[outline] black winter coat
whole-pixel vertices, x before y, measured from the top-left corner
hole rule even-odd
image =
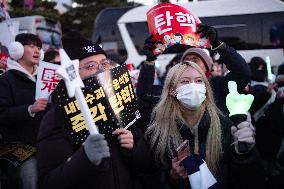
[[[249,67],[248,65],[241,55],[237,53],[235,49],[227,45],[226,46],[225,48],[221,48],[218,52],[220,56],[219,62],[224,63],[229,71],[230,71],[227,75],[223,76],[219,76],[213,77],[209,79],[210,84],[213,91],[214,97],[215,102],[217,106],[225,115],[229,115],[229,112],[226,106],[226,97],[229,92],[228,87],[228,82],[230,81],[234,81],[236,82],[238,87],[238,91],[241,93],[250,81],[251,76],[251,72]]]
[[[241,155],[236,154],[232,145],[233,141],[230,129],[233,124],[229,119],[225,117],[220,115],[219,118],[220,118],[222,134],[222,152],[221,159],[219,163],[218,171],[215,176],[217,180],[218,184],[218,189],[241,189],[262,188],[264,181],[264,176],[263,171],[260,165],[260,160],[257,152],[253,149],[249,154]],[[166,164],[161,167],[163,177],[161,181],[164,181],[162,188],[173,189],[186,189],[190,188],[190,183],[189,185],[188,179],[181,180],[177,183],[172,183],[169,181],[169,177],[171,166],[171,158],[166,155],[165,158],[167,160]],[[198,126],[199,153],[202,159],[205,159],[206,141],[210,123],[210,117],[208,113],[209,112],[205,112]],[[194,136],[189,127],[181,123],[178,123],[178,129],[183,139],[183,140],[188,139],[191,147],[192,151],[194,151]]]
[[[138,80],[138,86],[136,91],[137,97],[137,101],[140,113],[141,113],[141,124],[142,128],[141,128],[144,132],[147,128],[148,123],[149,125],[151,113],[153,108],[158,102],[160,98],[160,96],[162,92],[162,87],[164,86],[158,85],[153,85],[154,79],[155,70],[154,66],[148,65],[143,63],[140,72]]]
[[[29,115],[28,110],[28,106],[34,104],[35,100],[36,83],[27,78],[24,73],[16,70],[9,70],[0,76],[0,128],[0,132],[3,137],[4,142],[19,142],[31,144],[35,144],[38,130],[40,125],[41,118],[43,117],[44,112],[36,113],[34,118]]]
[[[152,167],[152,159],[150,152],[147,147],[143,136],[134,124],[129,129],[131,130],[134,137],[134,148],[130,151],[121,148],[116,137],[108,137],[106,139],[110,148],[111,157],[103,160],[103,162],[98,166],[93,165],[89,160],[85,153],[83,146],[76,149],[72,144],[71,138],[64,127],[65,123],[64,124],[63,112],[59,110],[55,104],[43,119],[39,132],[37,150],[37,159],[39,175],[39,188],[44,189],[71,189],[75,188],[86,189],[132,189],[141,188],[141,184],[138,175]]]

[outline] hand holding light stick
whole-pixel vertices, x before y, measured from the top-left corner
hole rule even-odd
[[[86,122],[86,124],[91,135],[92,134],[98,134],[98,130],[91,115],[90,111],[82,91],[80,87],[84,87],[84,85],[79,75],[79,61],[77,60],[71,60],[63,49],[60,49],[59,52],[61,60],[61,66],[57,69],[56,73],[62,77],[64,79],[65,83],[68,93],[69,98],[76,96],[75,97],[79,105],[81,111]]]
[[[230,113],[229,115],[231,120],[235,123],[236,126],[240,123],[247,120],[247,114],[251,106],[254,99],[254,96],[250,94],[247,95],[243,94],[239,94],[237,90],[237,85],[235,81],[229,81],[228,84],[229,93],[226,97],[226,105]],[[248,151],[248,149],[247,144],[243,142],[239,142],[238,145],[239,152],[244,153]]]

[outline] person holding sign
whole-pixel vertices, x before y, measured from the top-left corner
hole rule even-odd
[[[221,188],[236,188],[239,186],[246,186],[246,180],[240,180],[241,176],[246,175],[248,180],[257,177],[256,175],[248,175],[254,167],[256,157],[253,140],[254,138],[254,132],[250,126],[249,120],[244,121],[237,125],[238,131],[231,132],[231,128],[235,128],[230,119],[223,115],[214,103],[212,90],[208,81],[203,71],[196,63],[188,61],[177,64],[170,69],[165,80],[165,83],[160,100],[153,110],[151,123],[146,132],[147,137],[151,148],[154,153],[157,164],[163,171],[165,178],[160,179],[164,182],[163,188],[195,188],[197,182],[206,187],[198,187],[201,188],[208,188],[216,184]],[[235,149],[232,144],[238,140],[250,144],[249,152],[240,154],[236,145]],[[202,174],[198,179],[191,174],[195,172],[195,166],[199,161],[199,165],[203,165],[200,170],[206,165],[200,161],[205,162],[209,169],[206,174]],[[185,141],[189,140],[189,146]],[[239,134],[244,132],[244,136]],[[191,161],[195,162],[192,165]]]
[[[9,49],[10,59],[8,57],[7,70],[0,78],[0,119],[1,123],[0,132],[3,137],[3,141],[7,144],[15,143],[23,145],[30,145],[35,148],[37,134],[42,117],[47,106],[48,100],[43,98],[35,100],[36,82],[37,67],[40,61],[42,43],[36,35],[28,33],[23,33],[16,36],[15,41],[10,44]],[[16,175],[20,175],[21,188],[29,188],[31,189],[36,188],[36,166],[35,159],[33,156],[35,150],[30,150],[18,148],[7,158],[16,165]],[[17,186],[13,185],[19,181],[10,181],[14,188]],[[1,158],[5,158],[2,155],[1,153]],[[14,158],[14,154],[18,154]]]
[[[141,169],[147,169],[151,162],[151,156],[147,149],[143,136],[133,124],[128,130],[119,126],[121,125],[114,125],[118,129],[113,129],[110,127],[116,120],[120,121],[124,117],[118,113],[122,111],[121,107],[126,109],[126,104],[120,104],[118,98],[114,101],[111,95],[111,87],[108,82],[100,82],[96,79],[104,73],[97,73],[114,67],[107,58],[107,54],[100,46],[85,38],[80,34],[76,32],[71,32],[62,37],[63,47],[69,57],[73,61],[79,58],[79,74],[85,83],[84,94],[92,116],[96,126],[101,134],[93,134],[86,129],[85,122],[80,116],[78,104],[67,97],[66,89],[61,81],[52,96],[52,105],[50,110],[43,119],[38,137],[38,150],[37,155],[39,175],[39,188],[68,189],[76,188],[87,189],[93,188],[102,189],[110,188],[125,189],[140,188],[136,171]],[[117,89],[122,87],[121,83],[131,82],[128,75],[123,74],[119,83],[112,81]],[[123,102],[132,100],[132,96],[119,95],[123,93],[113,93],[118,97],[121,97]],[[105,105],[105,98],[111,99],[113,103],[109,105],[114,107],[114,111],[109,110],[109,106]],[[71,79],[75,71],[72,67],[67,70],[70,74]],[[86,95],[86,91],[90,91],[94,92]],[[109,117],[114,114],[118,117]],[[62,65],[65,60],[61,58]],[[92,83],[94,79],[98,83]],[[116,77],[112,75],[108,78]],[[69,115],[72,115],[69,120]]]
[[[143,69],[147,69],[147,73],[153,73],[155,62],[159,54],[155,54],[154,51],[157,41],[164,36],[172,36],[172,32],[178,32],[183,34],[183,39],[191,38],[193,42],[189,43],[183,40],[181,44],[176,44],[171,46],[167,46],[166,50],[162,53],[183,53],[182,61],[192,61],[198,64],[206,75],[214,92],[214,98],[217,106],[224,114],[228,115],[229,113],[225,103],[225,99],[228,92],[227,85],[228,81],[236,81],[239,91],[241,92],[249,82],[251,75],[250,70],[246,62],[241,55],[237,53],[235,49],[227,45],[218,38],[218,33],[216,29],[201,22],[198,17],[197,17],[188,10],[177,5],[167,3],[165,4],[160,4],[150,9],[147,14],[147,18],[149,29],[151,36],[146,40],[143,48],[143,52],[146,56],[146,60]],[[139,77],[144,79],[138,80],[137,94],[139,99],[144,102],[147,103],[150,96],[157,96],[148,86],[154,82],[148,75],[149,80],[145,80],[142,74]],[[209,54],[202,49],[209,49],[213,55],[219,53],[220,57],[218,61],[220,63],[224,63],[230,72],[225,76],[220,76],[212,77],[213,61]],[[142,69],[140,72],[141,73],[145,73]],[[150,107],[154,105],[148,103]],[[163,16],[165,15],[171,15],[169,16]],[[206,41],[205,43],[201,41]]]

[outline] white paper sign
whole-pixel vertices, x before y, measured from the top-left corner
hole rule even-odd
[[[37,73],[36,92],[36,99],[43,98],[48,98],[50,95],[54,90],[61,79],[60,79],[56,73],[56,71],[59,67],[59,65],[54,64],[42,61],[41,61],[38,68]]]

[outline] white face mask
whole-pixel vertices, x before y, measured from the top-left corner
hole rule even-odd
[[[189,109],[194,110],[198,109],[206,98],[205,94],[206,92],[206,88],[204,84],[188,83],[190,84],[183,85],[177,88],[176,90],[177,94],[177,98],[181,103],[183,106]]]

